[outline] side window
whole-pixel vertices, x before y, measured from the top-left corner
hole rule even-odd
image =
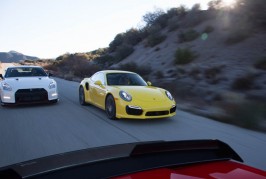
[[[93,82],[94,81],[95,83],[95,81],[100,80],[99,77],[100,73],[98,73],[94,74],[91,78]]]
[[[100,80],[102,84],[105,85],[105,81],[104,74],[100,72],[97,73],[91,77],[92,81],[94,81],[94,82],[99,80],[99,82]]]
[[[102,73],[99,74],[99,79],[103,85],[105,85],[105,81],[104,74]]]

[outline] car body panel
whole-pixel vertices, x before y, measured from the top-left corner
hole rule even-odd
[[[125,73],[136,74],[132,72],[112,70],[99,71],[98,73],[103,73],[105,81],[101,82],[97,81],[97,82],[92,80],[93,76],[90,78],[86,78],[81,81],[80,85],[83,89],[85,93],[85,102],[92,104],[104,110],[105,110],[105,102],[108,95],[112,95],[115,101],[116,113],[116,118],[132,118],[137,119],[160,118],[165,118],[173,116],[177,113],[173,112],[169,112],[168,114],[163,114],[157,115],[156,111],[168,111],[172,108],[176,106],[175,101],[168,98],[165,93],[166,90],[161,88],[146,85],[147,86],[113,85],[107,85],[106,75],[112,73]],[[126,106],[131,106],[140,107],[144,112],[140,115],[136,115],[128,114],[126,110]],[[128,93],[132,96],[132,101],[126,101],[121,98],[119,94],[120,91],[124,91]],[[147,116],[145,112],[154,112],[153,115]]]
[[[58,96],[57,85],[55,80],[50,78],[47,74],[43,76],[13,76],[15,77],[10,76],[10,78],[6,73],[2,81],[0,81],[0,95],[2,104],[12,104],[17,103],[20,101],[16,101],[16,92],[21,91],[22,89],[21,96],[22,94],[22,97],[24,92],[28,99],[22,103],[26,103],[37,102],[38,94],[38,90],[40,94],[44,92],[45,94],[47,91],[47,96],[44,100],[49,101],[53,101],[58,100]],[[10,67],[5,71],[12,69],[32,68],[31,69],[35,68],[43,70],[41,67],[37,66],[15,66],[14,67]],[[11,88],[11,90],[5,90],[3,86],[4,84],[8,84]],[[49,88],[49,84],[53,84],[53,88]]]
[[[223,179],[221,178],[228,179],[266,179],[265,171],[260,170],[240,163],[230,160],[228,161],[222,161],[208,162],[183,166],[179,167],[163,168],[144,171],[118,177],[114,177],[113,179],[141,179],[139,178],[152,179],[156,178],[165,179]]]

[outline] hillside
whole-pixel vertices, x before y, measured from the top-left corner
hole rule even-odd
[[[25,55],[21,53],[15,51],[12,51],[8,52],[0,52],[0,62],[6,63],[19,62],[27,60],[38,60],[39,58],[31,56]]]
[[[261,59],[265,59],[266,47],[266,31],[264,30],[258,29],[247,37],[239,42],[231,44],[226,44],[227,37],[233,32],[229,29],[233,27],[235,22],[230,22],[233,24],[228,24],[224,23],[224,16],[221,16],[214,19],[210,19],[193,27],[185,27],[169,33],[167,28],[162,31],[167,37],[163,42],[153,47],[146,47],[144,41],[135,46],[132,54],[117,64],[116,64],[111,67],[116,67],[122,64],[125,64],[133,62],[141,66],[150,66],[152,69],[152,74],[149,76],[150,80],[165,82],[174,80],[178,88],[179,84],[190,86],[191,90],[199,96],[207,96],[203,98],[214,98],[218,95],[228,91],[235,90],[236,93],[243,93],[261,98],[262,96],[266,101],[266,73],[264,69],[256,68],[255,64]],[[175,54],[177,49],[191,49],[189,50],[198,56],[191,62],[187,64],[176,64],[175,59]],[[200,36],[191,41],[180,43],[179,33],[191,31],[191,29],[200,35]],[[244,78],[248,81],[250,76],[252,79],[252,84],[238,88],[234,89],[233,84],[237,79]],[[204,31],[207,27],[212,27],[213,31],[205,34],[209,36],[205,39],[202,38]]]

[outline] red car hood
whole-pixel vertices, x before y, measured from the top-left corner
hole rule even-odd
[[[156,178],[161,179],[266,179],[265,172],[243,164],[232,161],[219,161],[215,162],[210,162],[198,164],[187,165],[182,167],[170,168],[164,168],[145,171],[114,178],[117,179],[141,179],[143,178],[148,179],[152,179]]]

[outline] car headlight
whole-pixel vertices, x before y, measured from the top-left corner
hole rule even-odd
[[[171,100],[175,100],[174,99],[169,91],[165,91],[166,96]]]
[[[12,91],[12,89],[10,85],[8,83],[4,82],[5,83],[2,83],[3,90],[8,91]]]
[[[49,89],[57,88],[56,87],[56,82],[52,81],[49,85],[49,87],[48,85]]]
[[[131,95],[124,91],[120,91],[119,94],[122,99],[129,102],[129,101],[133,100],[132,99]]]

